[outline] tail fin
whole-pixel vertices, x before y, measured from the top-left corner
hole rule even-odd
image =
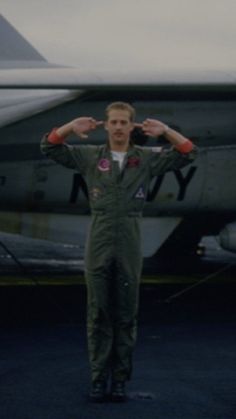
[[[34,67],[34,63],[41,64],[41,66],[47,65],[47,61],[25,38],[0,14],[0,67],[16,67],[15,62],[21,63],[20,67]]]

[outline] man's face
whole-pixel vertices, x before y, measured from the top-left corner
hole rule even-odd
[[[114,109],[109,112],[107,121],[105,123],[105,128],[108,132],[109,140],[111,148],[114,146],[128,146],[130,139],[130,135],[134,127],[134,126],[130,119],[130,115],[129,111],[123,110],[116,110]]]

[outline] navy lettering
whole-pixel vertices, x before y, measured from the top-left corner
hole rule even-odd
[[[177,197],[177,201],[181,201],[184,200],[187,191],[187,187],[192,179],[197,168],[196,166],[192,166],[188,171],[185,177],[181,171],[182,170],[175,170],[174,173],[175,176],[178,184],[179,185],[179,189]],[[157,196],[162,184],[165,177],[165,175],[160,175],[156,177],[156,179],[155,183],[152,189],[149,189],[147,197],[147,202],[152,202]]]
[[[191,166],[185,176],[183,174],[180,169],[173,172],[178,184],[179,188],[177,196],[177,201],[183,201],[186,195],[188,185],[189,185],[197,169],[197,166]],[[79,173],[75,174],[74,173],[72,187],[69,202],[73,204],[77,202],[77,200],[81,190],[88,200],[88,190],[85,182],[82,176]],[[156,180],[153,187],[149,189],[146,201],[151,202],[157,198],[160,189],[165,178],[165,174],[163,175],[156,176]],[[4,185],[6,179],[4,176],[0,177],[0,185]]]
[[[88,200],[88,192],[86,184],[83,178],[80,174],[76,173],[78,174],[74,174],[70,198],[69,202],[72,203],[76,203],[77,199],[79,195],[79,191],[82,190],[82,191]]]
[[[183,175],[181,171],[179,170],[174,171],[177,181],[179,185],[179,192],[177,198],[178,201],[180,201],[184,200],[187,189],[187,186],[190,182],[196,170],[196,166],[192,166],[188,171],[185,177]]]
[[[158,193],[163,181],[164,177],[164,175],[159,175],[158,177],[157,175],[156,181],[152,190],[150,188],[147,195],[147,202],[150,202],[154,200]]]

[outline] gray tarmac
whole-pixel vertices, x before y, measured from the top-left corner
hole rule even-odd
[[[132,380],[127,384],[128,398],[127,403],[117,404],[109,402],[98,404],[91,404],[88,399],[88,392],[90,387],[86,340],[86,290],[83,284],[68,285],[38,284],[12,286],[5,285],[0,287],[0,418],[5,419],[106,419],[111,418],[136,419],[171,419],[175,418],[190,419],[232,419],[236,417],[236,309],[235,300],[236,290],[235,267],[233,260],[216,256],[213,264],[215,248],[208,251],[206,265],[201,265],[200,279],[209,276],[209,271],[222,272],[181,294],[188,286],[180,274],[166,281],[145,281],[141,284],[138,340],[134,354]],[[60,262],[60,249],[38,251],[34,275],[39,269],[41,278],[48,259],[48,266],[45,272],[49,277],[62,270],[67,275],[66,265],[57,264],[52,260]],[[15,240],[12,245],[23,257],[25,250]],[[9,268],[14,262],[1,257],[1,263]],[[27,243],[27,250],[28,266],[34,267]],[[6,279],[8,274],[13,275],[13,267],[0,275]]]

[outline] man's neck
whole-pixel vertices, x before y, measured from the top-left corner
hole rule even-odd
[[[129,148],[129,143],[122,144],[118,144],[109,142],[109,146],[111,151],[123,152],[127,152]]]
[[[128,147],[119,147],[115,146],[115,147],[113,146],[109,148],[111,149],[109,150],[116,152],[126,152],[128,151]]]

